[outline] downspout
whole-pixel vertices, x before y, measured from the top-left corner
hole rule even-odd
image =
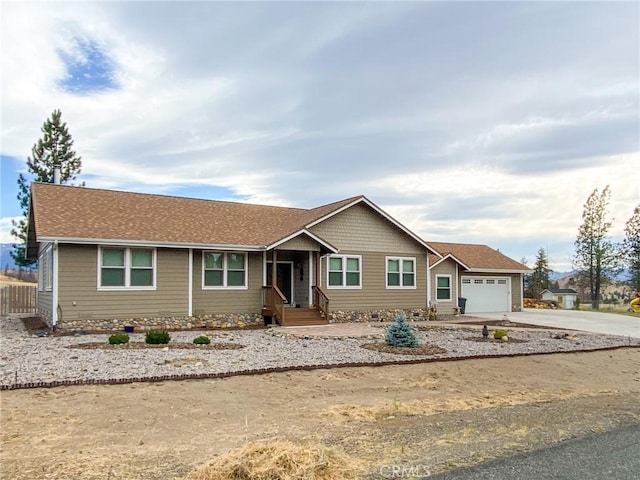
[[[263,265],[262,274],[263,272],[262,279],[262,286],[265,287],[267,286],[267,252],[263,250]]]
[[[189,264],[188,267],[188,311],[187,313],[189,317],[193,317],[193,249],[189,247],[188,254],[188,260]]]
[[[52,329],[55,333],[58,319],[58,315],[59,307],[58,303],[59,301],[59,295],[58,274],[59,270],[58,253],[58,240],[54,240],[53,247],[52,245],[53,252],[52,259],[53,267],[53,271],[52,308]]]
[[[429,253],[427,253],[427,263],[426,261],[427,269],[426,287],[427,291],[426,293],[427,299],[426,297],[427,303],[427,308],[429,308],[431,304],[431,274],[429,260]]]

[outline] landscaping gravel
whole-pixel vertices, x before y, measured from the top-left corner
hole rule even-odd
[[[480,335],[479,330],[467,327],[441,326],[417,332],[420,342],[444,348],[446,353],[428,356],[385,353],[363,348],[359,345],[372,342],[371,338],[329,338],[297,337],[280,328],[265,330],[227,331],[221,330],[171,332],[171,341],[191,343],[196,336],[207,334],[213,343],[237,343],[245,347],[237,350],[152,348],[148,349],[114,348],[110,349],[71,348],[89,342],[107,342],[109,334],[93,334],[73,336],[50,336],[40,337],[28,334],[19,317],[0,318],[0,388],[12,388],[60,382],[96,383],[100,381],[137,381],[159,377],[228,374],[257,370],[354,364],[372,364],[421,360],[484,356],[497,356],[540,353],[569,352],[640,345],[640,340],[624,337],[572,332],[568,338],[555,339],[556,332],[536,330],[521,330],[510,332],[512,338],[526,341],[521,343],[476,342],[467,339]],[[131,342],[144,342],[144,334],[130,334]]]

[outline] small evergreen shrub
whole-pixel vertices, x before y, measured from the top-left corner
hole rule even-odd
[[[418,340],[414,329],[406,322],[406,318],[404,314],[397,315],[393,324],[387,328],[385,341],[388,345],[398,347],[414,347],[418,345]]]
[[[146,344],[168,344],[170,340],[170,334],[166,331],[161,331],[151,330],[146,333],[145,340]]]
[[[111,335],[108,340],[108,343],[112,345],[121,344],[125,344],[129,342],[129,335],[125,333],[117,333]]]
[[[508,336],[507,332],[506,330],[498,329],[494,331],[494,339],[501,339],[504,337]]]
[[[194,338],[193,342],[194,344],[203,345],[209,345],[211,342],[209,337],[204,335],[202,335],[195,338]]]

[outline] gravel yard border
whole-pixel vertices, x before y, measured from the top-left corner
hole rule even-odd
[[[433,355],[406,355],[389,353],[359,348],[366,343],[371,343],[371,338],[315,338],[268,334],[268,330],[214,330],[206,332],[213,343],[236,343],[245,347],[237,350],[173,349],[80,349],[72,346],[89,342],[107,342],[109,334],[95,334],[74,336],[44,337],[29,335],[18,316],[0,319],[0,390],[77,385],[114,384],[214,378],[280,372],[291,370],[310,370],[343,367],[364,367],[503,357],[512,357],[556,353],[570,353],[640,346],[640,340],[626,337],[573,332],[571,339],[554,339],[549,331],[536,330],[513,330],[513,338],[526,341],[522,343],[508,342],[477,342],[464,339],[478,333],[476,328],[456,326],[439,327],[418,333],[419,341],[442,348],[447,352]],[[188,343],[204,332],[172,332],[172,342]],[[144,334],[130,334],[132,342],[144,342]]]

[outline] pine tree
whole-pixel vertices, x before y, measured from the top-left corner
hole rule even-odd
[[[51,115],[43,124],[41,129],[43,136],[32,146],[32,156],[27,158],[28,175],[26,176],[21,173],[17,181],[19,190],[17,197],[24,217],[18,221],[13,221],[12,234],[17,241],[14,245],[11,255],[15,263],[22,267],[29,267],[35,262],[26,259],[26,243],[30,198],[30,185],[33,181],[51,183],[53,179],[54,167],[58,167],[60,171],[60,183],[67,183],[76,179],[81,170],[81,158],[73,149],[73,140],[67,129],[67,125],[61,121],[61,110],[54,110]]]
[[[400,314],[395,317],[394,323],[387,328],[385,341],[388,345],[398,347],[414,347],[418,345],[418,341],[414,329],[406,322],[406,318],[404,314]]]
[[[624,262],[630,272],[630,284],[636,291],[640,291],[640,204],[634,210],[632,217],[627,221],[625,229],[625,237],[622,244],[622,252],[624,256]]]
[[[544,248],[540,248],[537,253],[533,270],[529,280],[527,296],[531,298],[540,298],[541,292],[545,289],[550,287],[550,274],[552,271],[549,267],[547,254]]]
[[[578,235],[574,243],[575,251],[573,258],[574,268],[587,280],[593,310],[599,309],[601,287],[612,279],[620,270],[620,259],[615,245],[608,234],[612,224],[607,218],[610,193],[608,185],[601,193],[596,188],[589,196],[585,204],[582,216],[583,222],[579,229]]]

